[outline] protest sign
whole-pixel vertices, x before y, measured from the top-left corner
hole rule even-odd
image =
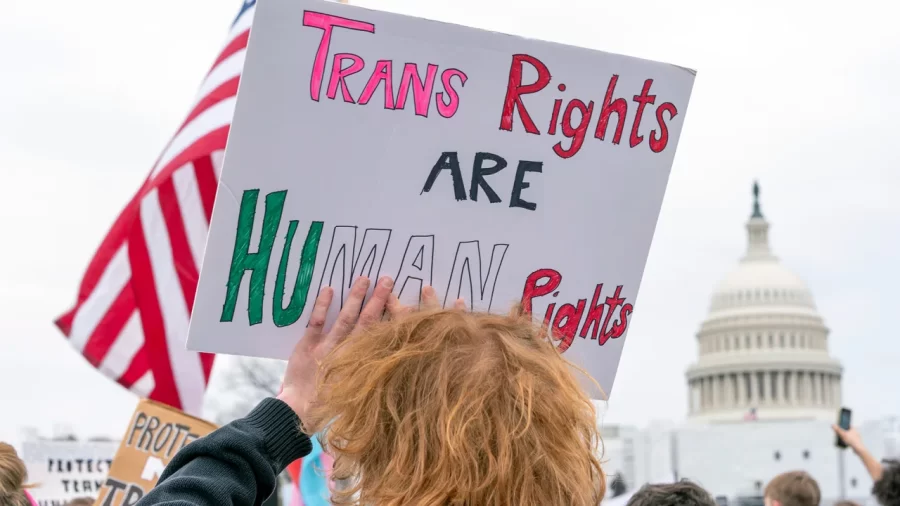
[[[306,324],[320,285],[332,285],[341,300],[355,277],[389,275],[396,279],[394,291],[405,303],[416,302],[423,284],[433,284],[445,306],[462,296],[474,310],[506,312],[516,300],[555,331],[554,339],[567,358],[587,369],[608,393],[612,386],[678,142],[695,73],[677,66],[317,0],[269,0],[257,6],[191,322],[188,347],[193,350],[286,359]],[[333,322],[340,304],[334,304],[328,318]]]
[[[107,478],[97,499],[96,506],[132,506],[150,490],[154,487],[165,467],[178,451],[191,442],[215,430],[216,426],[201,419],[193,417],[171,407],[148,400],[142,400],[138,405],[113,461]]]
[[[82,497],[95,497],[105,480],[117,448],[118,444],[114,442],[96,442],[54,441],[30,441],[23,444],[22,458],[26,465],[30,482],[36,483],[36,487],[30,491],[40,506],[62,506],[71,499]]]

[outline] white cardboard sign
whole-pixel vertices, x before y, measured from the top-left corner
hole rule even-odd
[[[473,309],[505,312],[518,300],[558,331],[555,337],[567,357],[588,370],[607,392],[611,390],[683,123],[695,73],[682,67],[317,0],[270,0],[258,3],[187,342],[192,350],[286,359],[305,326],[319,287],[331,284],[344,297],[356,276],[392,275],[400,300],[416,301],[423,283],[433,285],[446,305],[463,296]]]
[[[22,458],[27,467],[29,482],[37,484],[35,488],[30,491],[40,506],[62,506],[70,500],[81,497],[96,497],[105,480],[118,446],[116,442],[33,441],[23,444]]]

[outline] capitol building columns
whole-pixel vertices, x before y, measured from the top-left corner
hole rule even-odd
[[[839,406],[843,405],[842,400],[842,394],[841,389],[840,376],[836,375],[832,375],[832,387],[834,394],[835,400],[835,404]]]
[[[747,250],[737,267],[719,284],[712,296],[709,312],[697,335],[699,352],[698,360],[687,371],[690,419],[701,422],[720,422],[741,421],[753,409],[760,420],[802,419],[820,419],[832,421],[841,403],[841,364],[827,353],[828,330],[814,303],[813,295],[803,280],[781,264],[772,252],[769,243],[769,223],[762,214],[758,186],[754,184],[754,202],[751,216],[746,225]]]
[[[775,380],[775,404],[786,404],[785,399],[786,394],[784,390],[784,371],[775,371],[775,374],[772,375]]]
[[[758,374],[755,372],[748,373],[748,378],[750,387],[749,391],[750,395],[750,407],[754,407],[761,404],[761,400],[759,380]]]
[[[839,373],[785,368],[772,368],[765,365],[755,369],[738,372],[713,373],[689,378],[689,412],[698,413],[728,409],[745,409],[764,407],[791,408],[801,407],[834,409],[840,406],[841,402]]]
[[[736,409],[746,412],[753,408],[763,407],[792,409],[797,408],[827,409],[830,414],[840,406],[840,376],[831,372],[763,368],[746,372],[713,373],[689,379],[689,410],[691,414],[698,414]]]
[[[689,407],[691,413],[737,408],[746,409],[764,407],[821,407],[831,409],[840,406],[840,375],[832,372],[810,371],[799,369],[773,369],[768,366],[748,371],[740,372],[714,373],[690,379],[689,388],[691,393]]]

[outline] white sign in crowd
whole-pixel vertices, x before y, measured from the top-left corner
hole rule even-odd
[[[118,443],[114,442],[35,441],[23,443],[22,458],[26,465],[29,482],[36,484],[35,488],[30,491],[40,506],[62,506],[69,500],[81,497],[95,497],[104,483],[113,459],[118,448]]]
[[[422,284],[433,285],[446,305],[464,297],[472,309],[505,312],[517,301],[553,330],[554,341],[567,358],[587,369],[608,393],[611,389],[627,330],[639,310],[635,303],[695,77],[694,71],[672,65],[317,0],[272,0],[258,3],[193,314],[188,345],[193,350],[286,359],[305,326],[319,287],[330,284],[344,298],[356,276],[393,276],[396,294],[407,303],[417,301]]]

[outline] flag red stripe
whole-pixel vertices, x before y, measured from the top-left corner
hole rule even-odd
[[[69,337],[71,330],[71,326],[74,320],[74,317],[80,304],[80,303],[72,309],[62,315],[55,320],[54,323],[66,337]]]
[[[249,29],[234,37],[229,43],[220,53],[211,68],[210,73],[222,62],[239,51],[246,48],[249,40]]]
[[[175,170],[199,157],[208,155],[212,152],[225,149],[230,125],[225,125],[209,132],[189,146],[162,168],[154,178],[154,182],[160,182],[170,177]]]
[[[203,156],[194,160],[193,165],[198,188],[205,214],[207,223],[210,223],[218,184],[214,167],[210,156]],[[209,381],[215,357],[215,354],[201,353],[200,356],[202,366],[206,380]]]
[[[124,387],[129,389],[142,377],[150,370],[148,356],[147,347],[143,346],[140,350],[134,357],[126,370],[118,380],[118,383]]]
[[[120,334],[136,308],[132,285],[129,281],[124,287],[101,320],[87,342],[82,353],[89,362],[95,367],[99,366]]]
[[[198,116],[211,107],[222,101],[235,96],[237,92],[239,84],[239,76],[236,76],[223,83],[200,100],[193,108],[179,128],[178,133],[182,130],[192,121]]]
[[[208,223],[210,223],[218,184],[215,171],[211,157],[206,156],[194,159],[194,166],[195,176],[206,217]]]
[[[129,253],[132,269],[132,277],[136,299],[142,322],[149,365],[155,379],[155,387],[151,395],[153,399],[178,409],[182,408],[180,397],[175,383],[166,341],[165,328],[153,274],[143,226],[140,220],[135,220],[129,239]]]
[[[189,312],[192,308],[198,276],[198,272],[188,240],[184,225],[183,218],[174,184],[173,178],[168,178],[159,185],[158,192],[160,207],[165,221],[172,253],[172,259],[181,287],[183,296]],[[189,170],[189,167],[184,167],[180,170]]]
[[[215,354],[204,353],[200,353],[200,358],[204,376],[207,382],[209,381],[214,363],[215,358]]]
[[[61,330],[68,336],[73,315],[95,289],[100,278],[109,264],[112,258],[124,243],[130,226],[134,219],[137,204],[147,183],[145,182],[138,194],[129,202],[114,223],[89,264],[81,283],[75,307],[70,313],[59,319],[57,323]]]

